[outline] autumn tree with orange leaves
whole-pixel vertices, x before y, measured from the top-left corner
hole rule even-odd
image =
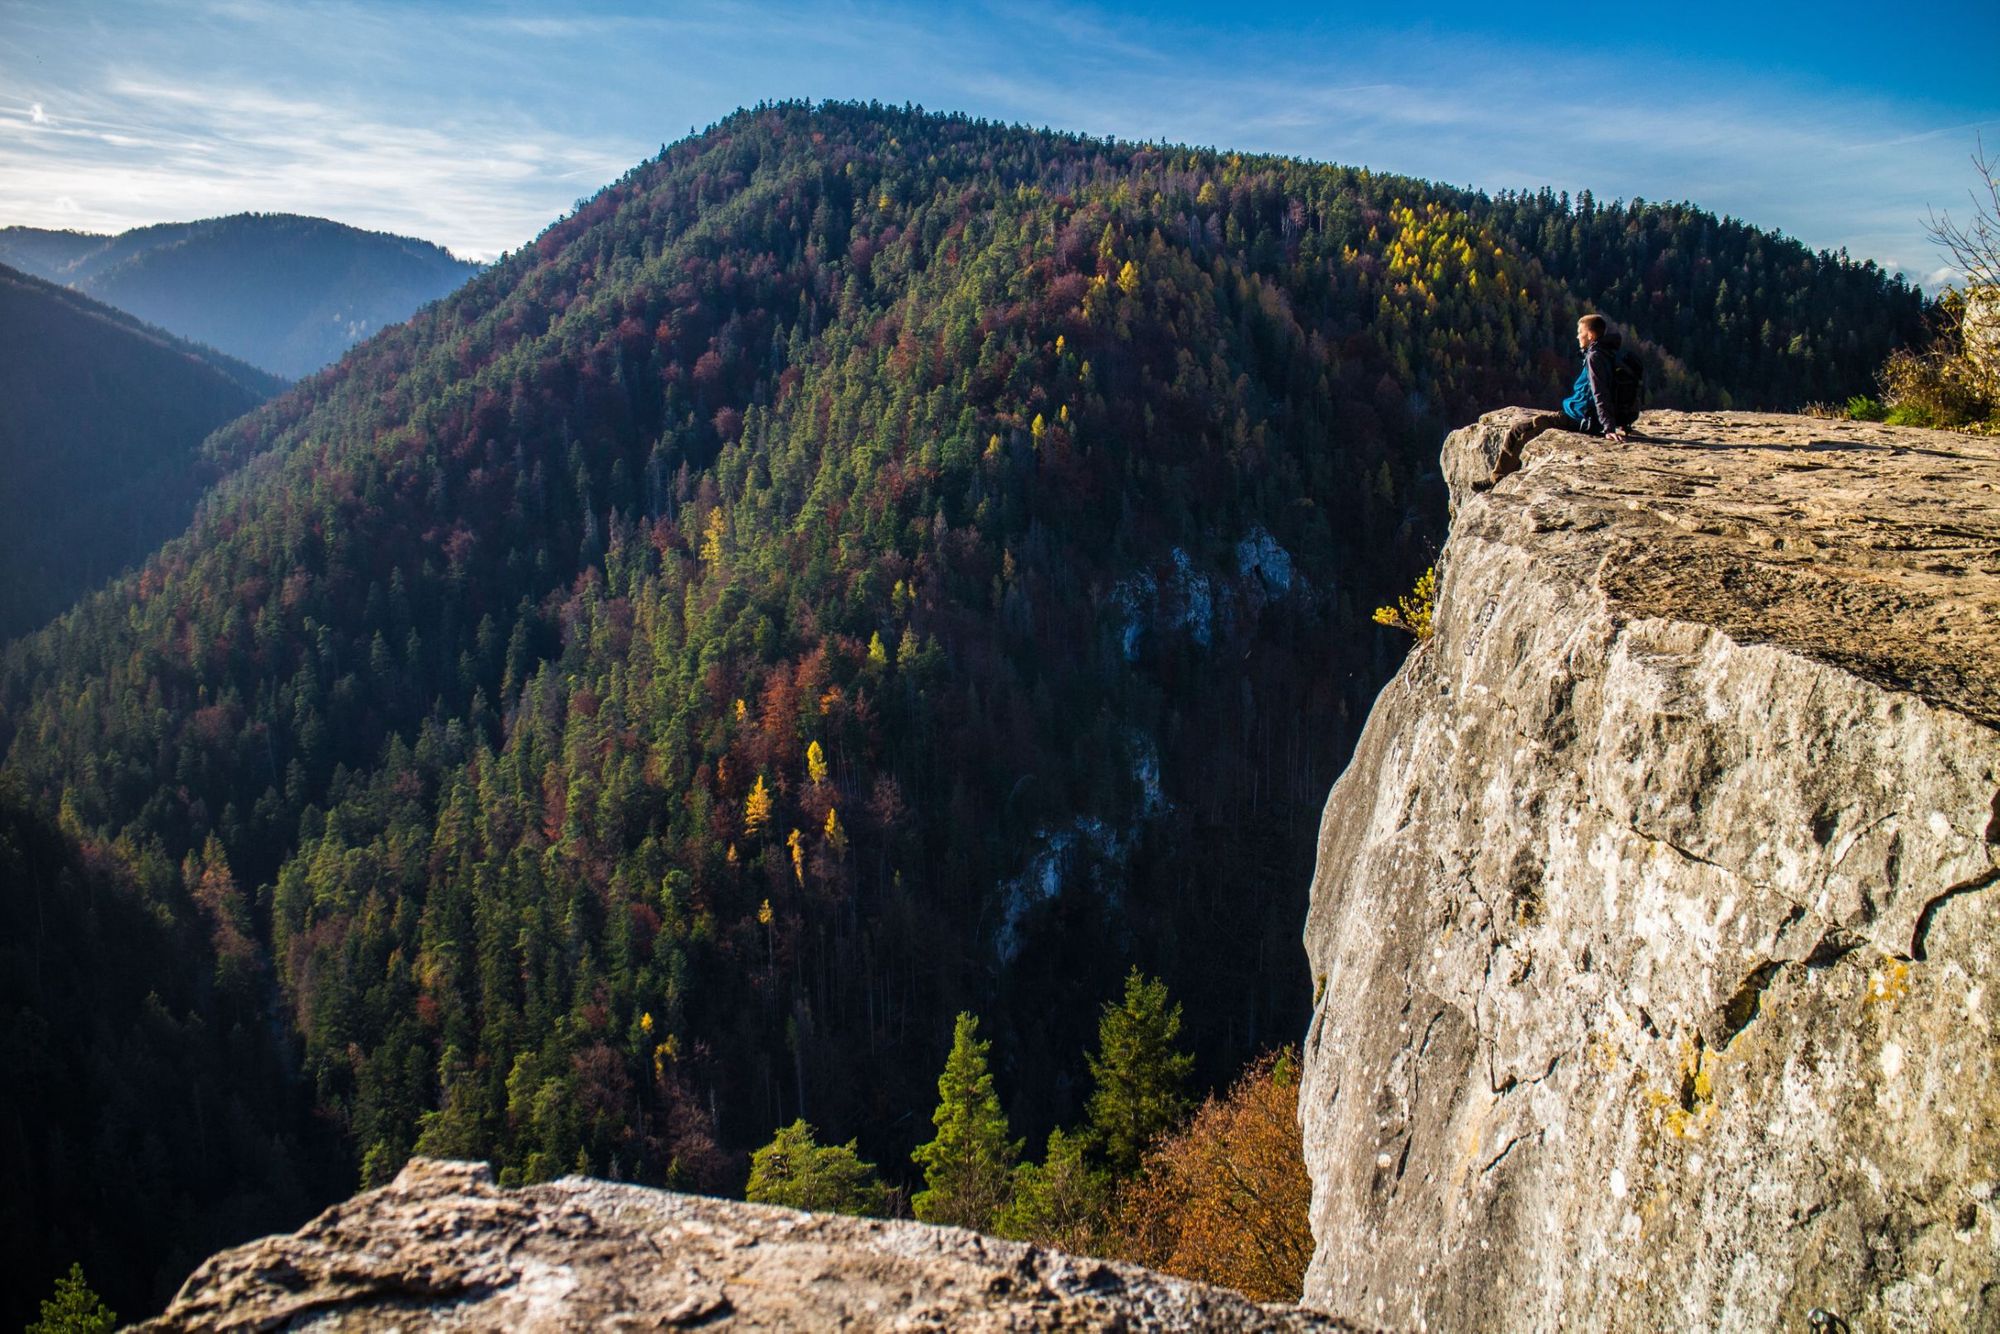
[[[1266,1056],[1249,1066],[1224,1098],[1209,1098],[1186,1127],[1159,1140],[1142,1162],[1140,1175],[1122,1192],[1114,1251],[1121,1257],[1187,1278],[1227,1286],[1262,1301],[1296,1301],[1314,1247],[1308,1220],[1310,1192],[1297,1116],[1297,1053],[1286,1049]]]

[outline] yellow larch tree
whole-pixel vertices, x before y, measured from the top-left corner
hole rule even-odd
[[[719,505],[709,511],[704,528],[704,535],[700,549],[700,558],[706,564],[712,564],[720,559],[722,552],[722,542],[726,527],[726,518]]]
[[[755,781],[745,801],[744,825],[746,837],[757,837],[762,834],[768,824],[772,811],[772,796],[761,773]]]

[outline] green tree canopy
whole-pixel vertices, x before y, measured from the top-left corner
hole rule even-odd
[[[1178,1122],[1191,1106],[1184,1087],[1194,1059],[1174,1046],[1182,1024],[1182,1006],[1169,1003],[1164,982],[1145,977],[1135,965],[1127,977],[1122,1002],[1105,1004],[1099,1026],[1099,1053],[1088,1060],[1095,1086],[1088,1105],[1091,1126],[1113,1170],[1122,1175],[1135,1170],[1147,1145]]]
[[[1067,1133],[1059,1128],[1050,1132],[1043,1164],[1022,1163],[1014,1173],[1013,1199],[995,1221],[1000,1235],[1083,1254],[1102,1253],[1113,1199],[1111,1175],[1087,1158],[1088,1134]]]
[[[57,1280],[54,1296],[41,1302],[39,1319],[26,1327],[26,1334],[107,1334],[116,1327],[116,1315],[87,1284],[81,1265],[73,1262],[67,1275]]]
[[[1010,1197],[1011,1171],[1022,1145],[1010,1139],[1007,1119],[996,1094],[986,1058],[991,1043],[977,1039],[977,1018],[963,1011],[956,1019],[953,1044],[938,1084],[940,1102],[933,1116],[936,1136],[913,1152],[913,1160],[924,1169],[926,1188],[911,1201],[918,1219],[988,1231]]]
[[[814,1211],[878,1217],[887,1211],[887,1192],[873,1164],[860,1159],[854,1139],[844,1145],[824,1146],[817,1143],[811,1127],[802,1118],[779,1130],[770,1142],[753,1153],[746,1197],[749,1201]]]

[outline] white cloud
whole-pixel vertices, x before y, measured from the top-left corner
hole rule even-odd
[[[0,105],[0,224],[49,217],[60,194],[105,228],[246,209],[321,213],[360,225],[415,233],[481,258],[521,244],[578,198],[682,133],[765,97],[873,98],[1094,133],[1293,154],[1491,189],[1552,187],[1612,197],[1680,198],[1858,256],[1929,256],[1919,223],[1930,202],[1955,200],[1966,177],[1964,157],[1979,126],[2000,132],[2000,104],[1986,120],[1698,66],[1599,62],[1600,83],[1644,89],[1619,106],[1595,106],[1565,77],[1538,77],[1565,64],[1550,48],[1440,37],[1428,31],[1307,31],[1280,45],[1167,22],[1132,23],[1086,5],[1006,0],[930,12],[891,0],[776,0],[653,9],[592,0],[552,18],[513,8],[466,13],[368,0],[220,0],[192,7],[163,0],[107,0],[87,18],[57,0],[6,0],[14,43],[0,42]],[[59,90],[63,124],[45,115]]]
[[[29,112],[32,123],[36,125],[45,125],[49,123],[49,119],[42,104],[38,102],[30,104]]]

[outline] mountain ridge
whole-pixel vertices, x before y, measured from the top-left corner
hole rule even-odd
[[[7,347],[0,382],[9,409],[0,427],[0,472],[9,482],[0,506],[0,639],[40,625],[99,582],[141,559],[187,523],[202,488],[220,472],[203,459],[202,445],[214,430],[280,390],[279,379],[211,349],[196,346],[70,289],[0,266],[0,343]]]
[[[108,236],[17,228],[0,229],[0,259],[77,289],[177,333],[293,379],[315,372],[338,358],[353,343],[450,291],[479,268],[426,241],[348,226],[328,219],[284,213],[242,213],[192,222],[155,224]]]

